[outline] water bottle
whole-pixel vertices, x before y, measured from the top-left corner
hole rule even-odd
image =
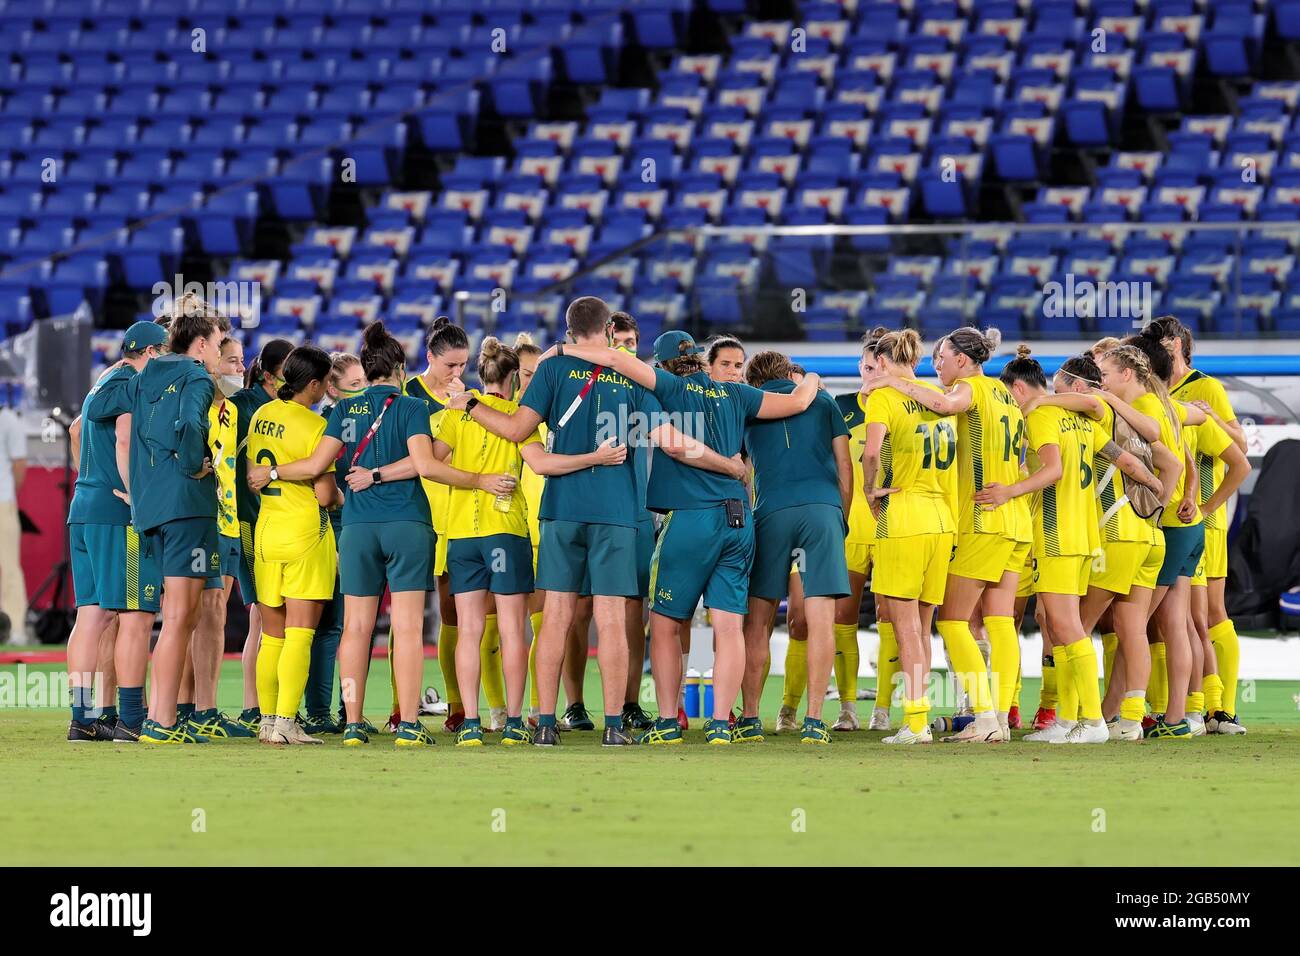
[[[512,506],[513,493],[496,495],[493,506],[495,511],[503,513],[509,513]]]
[[[954,716],[942,716],[932,720],[931,727],[934,732],[941,734],[959,733],[974,720],[974,715],[956,715]]]

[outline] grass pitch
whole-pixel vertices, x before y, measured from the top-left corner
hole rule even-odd
[[[830,748],[802,746],[791,736],[730,748],[705,747],[696,728],[682,747],[601,750],[597,733],[567,733],[556,750],[499,747],[457,750],[444,732],[436,748],[397,751],[385,735],[363,748],[345,749],[334,736],[322,747],[273,749],[248,740],[169,748],[65,743],[66,708],[0,709],[0,865],[412,865],[535,864],[1152,865],[1294,865],[1300,862],[1300,829],[1295,810],[1300,748],[1295,682],[1259,682],[1240,712],[1250,734],[1174,743],[1072,747],[1038,746],[885,748],[874,733],[839,734]],[[379,723],[389,701],[386,663],[375,662],[366,710]],[[219,703],[228,712],[238,711],[241,695],[238,662],[225,663]],[[762,712],[770,728],[780,699],[780,679],[770,679]],[[1032,716],[1039,683],[1026,680],[1021,704]],[[588,672],[587,701],[600,700],[594,661]],[[442,689],[436,661],[427,662],[427,682]]]

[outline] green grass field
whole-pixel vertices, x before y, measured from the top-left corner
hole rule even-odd
[[[68,745],[65,708],[0,709],[0,865],[660,864],[1041,865],[1294,865],[1300,861],[1296,804],[1300,743],[1294,683],[1260,682],[1240,711],[1248,736],[1201,738],[1187,743],[1060,747],[1028,744],[974,749],[950,745],[892,750],[871,733],[840,734],[830,748],[803,747],[789,736],[727,749],[706,747],[694,728],[685,747],[604,751],[596,734],[566,734],[557,749],[485,747],[458,751],[441,731],[437,748],[398,751],[384,735],[364,748],[346,749],[333,737],[322,747],[273,749],[248,740],[162,750],[106,744]],[[366,711],[378,721],[390,700],[385,662],[376,661]],[[240,709],[238,663],[226,662],[219,700],[224,710]],[[780,678],[770,679],[762,711],[770,726],[779,702]],[[1021,700],[1032,715],[1039,686],[1027,680]],[[600,699],[594,662],[588,672],[587,701]],[[427,662],[428,683],[441,686],[436,660]]]

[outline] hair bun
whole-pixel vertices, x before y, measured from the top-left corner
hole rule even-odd
[[[376,320],[367,326],[363,333],[363,341],[365,345],[373,347],[388,338],[388,333],[382,320]]]
[[[1021,343],[1017,346],[1016,353],[1016,359],[1027,359],[1031,357],[1032,351],[1031,347],[1026,343]]]
[[[502,343],[494,336],[485,336],[482,341],[480,347],[480,355],[484,358],[492,358],[499,354],[502,348]]]
[[[514,343],[514,348],[518,349],[523,346],[535,345],[533,337],[528,332],[522,331],[517,334]]]
[[[439,330],[452,324],[451,319],[445,315],[441,315],[436,317],[431,325],[430,330],[432,332]]]
[[[1000,346],[1002,341],[1002,334],[1001,329],[991,326],[983,330],[983,336],[990,354]]]

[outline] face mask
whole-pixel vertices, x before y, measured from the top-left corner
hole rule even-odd
[[[232,396],[243,388],[243,376],[235,374],[219,376],[217,385],[223,395],[228,398]]]

